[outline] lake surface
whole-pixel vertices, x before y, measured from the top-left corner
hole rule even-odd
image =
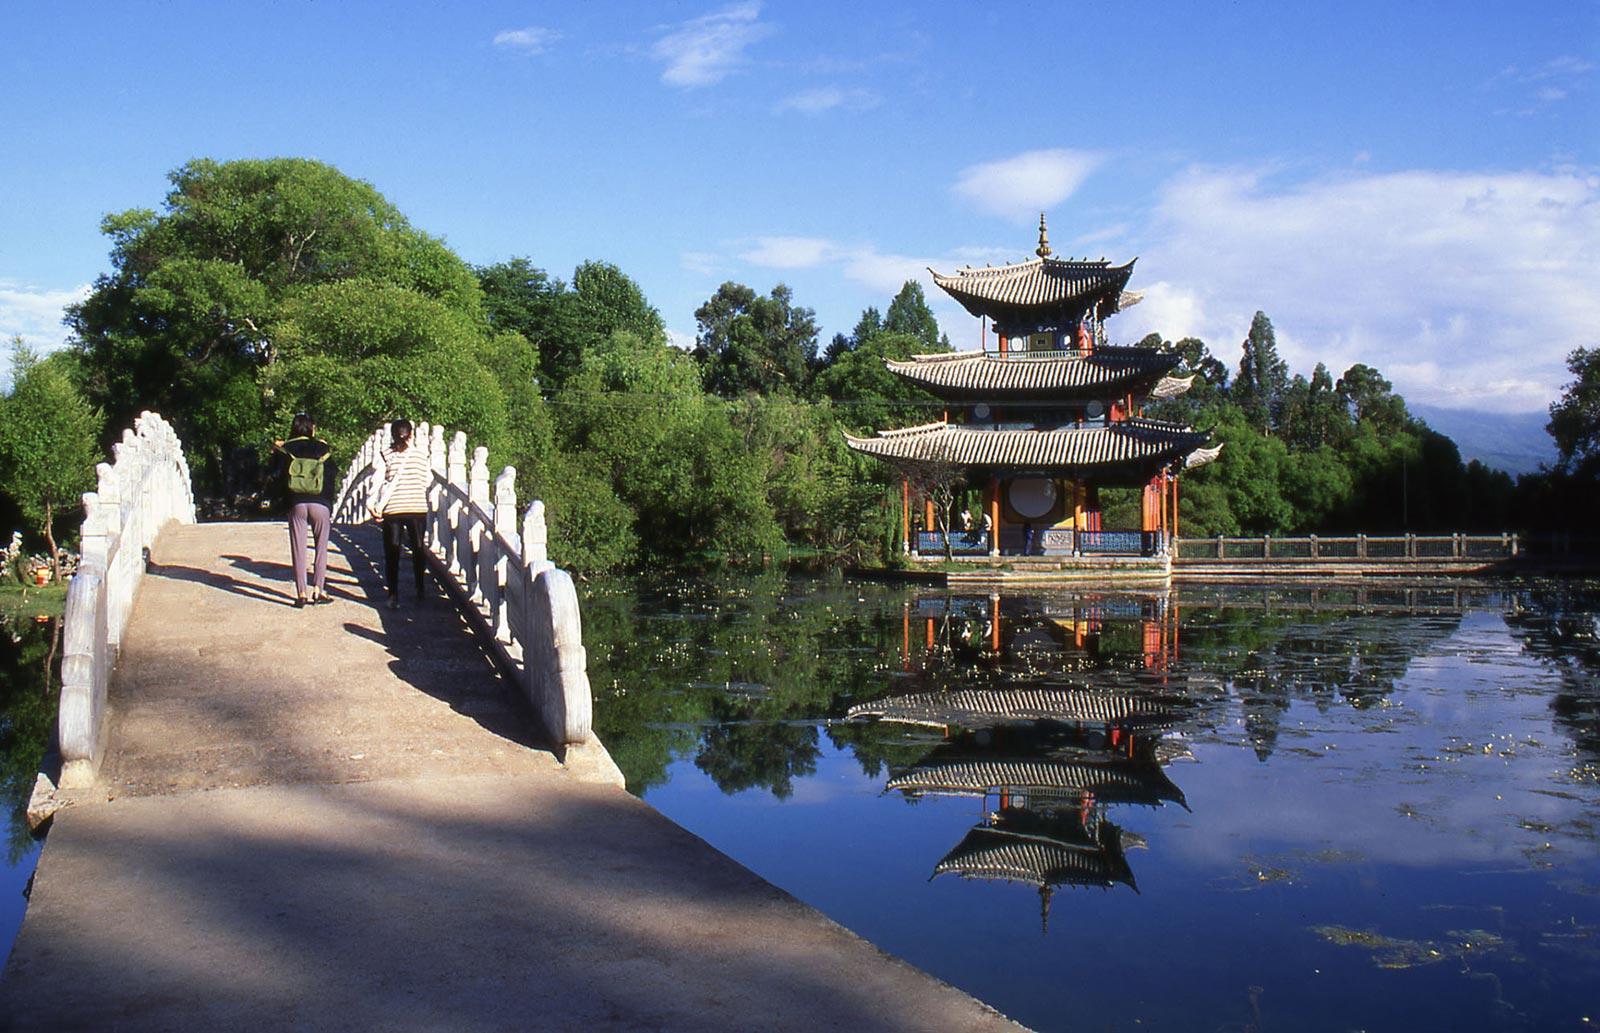
[[[1262,591],[1182,588],[1159,594],[970,594],[815,578],[772,577],[591,586],[583,605],[598,730],[639,794],[688,829],[851,929],[1038,1030],[1583,1030],[1600,1022],[1600,585],[1558,584]]]
[[[45,751],[53,739],[59,689],[59,621],[55,618],[35,619],[25,614],[16,616],[0,612],[0,960],[9,952],[21,923],[26,900],[24,895],[37,861],[39,846],[28,829],[24,813]]]
[[[709,581],[600,582],[586,587],[583,608],[598,729],[637,792],[685,827],[861,935],[1039,1030],[1587,1030],[1600,1021],[1600,585],[1566,583],[1292,592],[1186,588],[1158,594],[971,594],[776,574]],[[0,778],[7,854],[0,870],[0,944],[9,949],[38,850],[19,819],[54,718],[55,624],[13,619],[0,625]]]

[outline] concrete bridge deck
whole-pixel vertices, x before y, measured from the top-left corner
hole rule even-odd
[[[329,606],[292,608],[283,524],[171,526],[158,542],[113,679],[111,748],[97,786],[53,818],[22,930],[0,982],[0,1030],[395,1030],[1019,1030],[976,1000],[880,951],[762,880],[616,786],[564,765],[530,739],[525,715],[443,594],[394,612],[379,607],[381,546],[371,529],[336,530]]]

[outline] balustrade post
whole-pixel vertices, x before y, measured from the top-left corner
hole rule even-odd
[[[548,534],[545,516],[545,506],[541,500],[533,500],[528,506],[523,519],[521,540],[523,560],[531,575],[536,574],[551,565],[547,554]]]
[[[1357,538],[1357,555],[1359,559],[1366,559],[1368,556],[1367,541],[1367,537],[1365,533],[1358,533]]]
[[[1263,535],[1262,541],[1263,555],[1263,559],[1267,559],[1271,557],[1271,535]]]
[[[469,501],[478,512],[468,515],[470,557],[468,590],[474,601],[480,603],[484,601],[482,569],[480,562],[484,545],[484,520],[491,512],[489,473],[487,465],[488,448],[484,446],[478,446],[473,449],[473,458],[469,473]]]
[[[447,481],[456,490],[451,493],[448,509],[448,543],[446,559],[448,568],[460,581],[465,582],[465,567],[462,557],[462,513],[464,506],[462,499],[467,490],[466,437],[465,432],[457,431],[450,442],[447,457]]]
[[[508,464],[494,481],[493,533],[494,561],[493,578],[496,599],[491,618],[495,636],[502,641],[511,642],[512,634],[508,611],[508,579],[519,575],[513,572],[520,564],[521,545],[517,527],[515,488],[516,469]]]
[[[1317,534],[1311,534],[1309,538],[1310,557],[1314,560],[1320,558],[1319,546]]]
[[[442,425],[436,424],[431,427],[428,445],[431,469],[433,473],[430,491],[430,510],[428,518],[430,547],[438,557],[447,558],[448,550],[445,541],[448,523],[445,486],[448,470],[448,446],[445,439],[445,429]]]

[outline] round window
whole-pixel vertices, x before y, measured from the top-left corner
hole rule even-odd
[[[1045,478],[1023,478],[1010,482],[1009,499],[1011,506],[1019,516],[1030,519],[1045,517],[1053,509],[1057,496],[1057,487],[1055,481]]]

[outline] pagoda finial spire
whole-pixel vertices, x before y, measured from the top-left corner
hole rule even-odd
[[[1045,213],[1041,212],[1039,230],[1039,244],[1035,253],[1041,258],[1049,257],[1052,252],[1048,242],[1045,217]]]

